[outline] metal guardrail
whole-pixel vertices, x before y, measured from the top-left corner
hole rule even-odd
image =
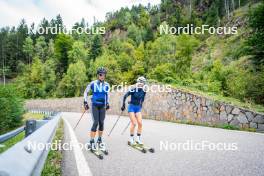
[[[9,132],[2,135],[0,135],[0,143],[4,142],[14,137],[25,130],[25,127],[23,126],[21,127]]]
[[[36,129],[40,128],[42,125],[46,123],[46,120],[51,120],[54,115],[58,113],[59,112],[49,111],[33,110],[28,110],[28,112],[34,113],[43,114],[45,115],[43,120],[36,120]],[[14,130],[4,134],[0,135],[0,143],[4,142],[14,137],[25,130],[27,129],[25,128],[27,127],[24,126],[20,127]]]
[[[46,144],[51,142],[56,131],[56,128],[60,119],[60,114],[56,114],[53,118],[46,123],[33,133],[23,140],[19,142],[9,149],[0,155],[0,176],[27,176],[31,175],[36,176],[40,175],[49,151],[44,148],[43,150],[31,148],[29,144]]]

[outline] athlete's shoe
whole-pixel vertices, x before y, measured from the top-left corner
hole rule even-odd
[[[97,140],[97,144],[99,148],[99,149],[104,150],[105,150],[105,144],[100,136]]]
[[[143,143],[140,136],[137,136],[136,141],[137,144],[143,145]]]
[[[134,145],[135,143],[134,137],[132,136],[131,136],[129,141],[130,143],[130,145]]]
[[[96,150],[96,145],[94,139],[91,139],[90,142],[90,149],[93,150],[91,151]]]
[[[97,142],[98,144],[103,143],[102,137],[98,137]]]

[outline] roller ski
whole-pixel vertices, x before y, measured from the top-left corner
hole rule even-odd
[[[154,148],[143,146],[145,145],[141,144],[135,143],[140,147],[142,148],[146,151],[150,151],[148,152],[154,153],[155,152]]]
[[[90,144],[88,146],[91,152],[100,159],[102,160],[103,159],[103,155],[101,150],[97,147],[96,148],[96,143],[95,145],[94,141],[90,141]]]
[[[135,149],[136,149],[142,152],[143,153],[147,153],[148,150],[150,152],[153,153],[155,152],[154,148],[150,148],[145,146],[144,145],[141,141],[141,140],[134,141],[134,139],[130,139],[130,141],[128,141],[128,145]]]
[[[100,138],[98,138],[97,143],[98,149],[103,153],[106,155],[110,154],[109,153],[106,147],[106,145],[103,141],[102,143],[102,139]]]

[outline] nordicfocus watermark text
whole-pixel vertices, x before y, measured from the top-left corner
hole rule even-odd
[[[41,26],[37,28],[35,32],[41,35],[46,34],[79,34],[79,35],[84,34],[90,35],[97,34],[105,34],[106,32],[106,28],[102,26],[100,27],[85,27],[75,26],[72,28],[68,30],[67,30],[65,26],[59,25],[55,24],[57,25],[52,26],[44,27]]]
[[[159,28],[159,32],[161,35],[164,34],[202,34],[207,34],[205,33],[211,34],[226,35],[230,35],[230,34],[234,35],[238,33],[237,28],[236,26],[230,27],[215,27],[207,25],[196,26],[193,24],[187,24],[186,26],[172,27],[168,25],[160,25]]]
[[[98,91],[99,92],[103,91],[108,92],[121,92],[121,93],[129,91],[139,91],[137,90],[141,88],[146,92],[150,92],[154,93],[163,92],[171,92],[172,90],[172,89],[171,85],[143,85],[142,87],[138,87],[137,85],[128,86],[126,82],[124,83],[122,82],[121,84],[117,85],[111,85],[110,87],[106,86],[102,86],[99,84],[94,84],[95,88],[94,92]],[[134,88],[136,89],[133,89]]]
[[[63,142],[60,140],[55,140],[54,142],[50,143],[33,142],[29,141],[26,146],[27,148],[27,150],[34,151],[41,151],[45,150],[50,151],[48,150],[59,151],[70,151],[74,149],[76,147],[80,147],[81,150],[86,150],[88,151],[92,149],[90,144],[89,143],[85,143]],[[94,147],[93,149],[95,149],[99,147],[103,150],[107,148],[106,147],[104,143],[100,143],[100,144],[97,143]]]
[[[160,151],[237,151],[238,149],[238,143],[215,142],[204,140],[197,142],[196,142],[192,140],[187,140],[183,142],[178,142],[160,141]],[[69,151],[74,150],[75,147],[80,147],[81,150],[91,150],[91,147],[89,143],[84,143],[63,142],[60,140],[56,140],[52,143],[46,143],[32,142],[28,142],[26,146],[27,150],[34,151],[38,150],[39,151],[47,150],[62,151]],[[104,147],[106,147],[104,143],[101,143],[100,146],[95,146],[94,150],[95,149],[99,147],[103,150],[107,148]]]
[[[215,142],[204,140],[197,142],[196,142],[192,140],[187,140],[183,142],[174,142],[164,141],[160,141],[160,150],[163,151],[237,151],[238,149],[238,144],[236,143]]]

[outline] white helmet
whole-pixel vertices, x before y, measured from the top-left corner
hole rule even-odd
[[[141,83],[146,84],[146,78],[142,76],[141,76],[137,78],[137,83]]]

